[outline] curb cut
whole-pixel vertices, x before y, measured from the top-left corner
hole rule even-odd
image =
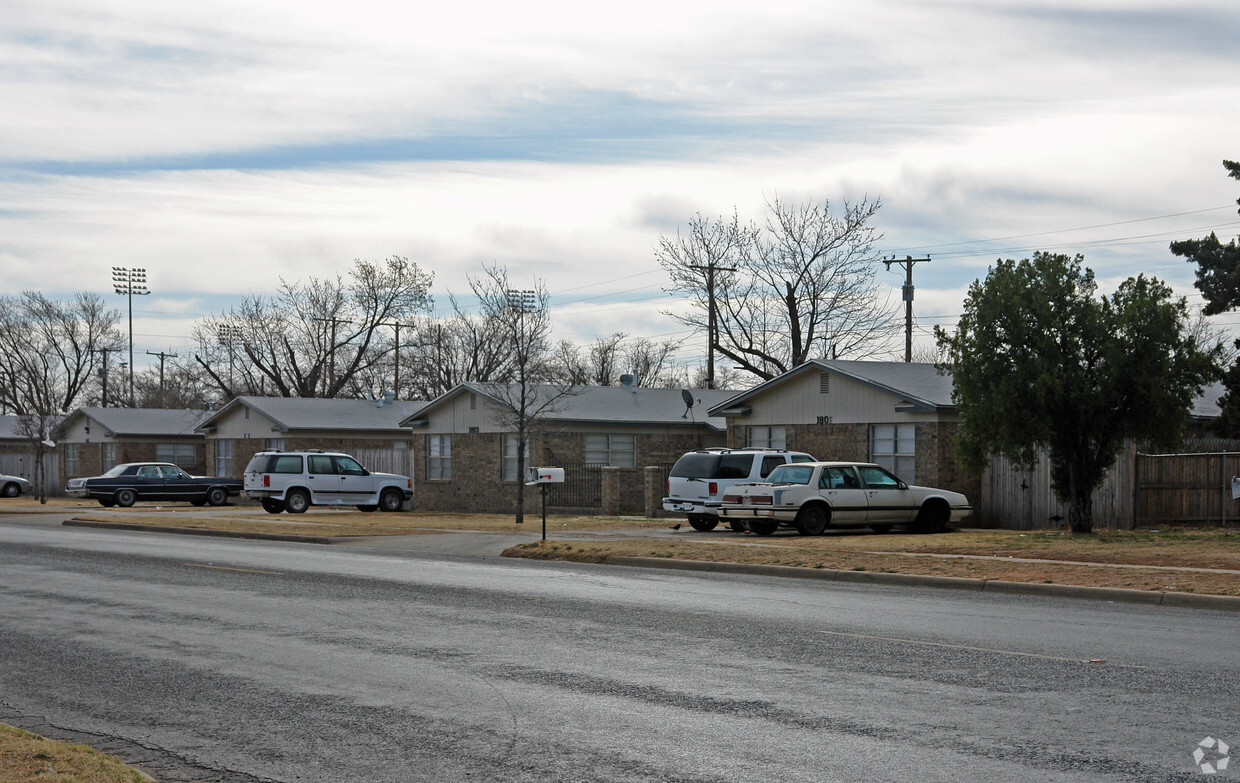
[[[787,566],[744,564],[659,558],[616,556],[606,558],[605,563],[611,565],[750,575],[771,576],[850,583],[924,587],[994,593],[1082,599],[1159,606],[1240,612],[1240,596],[1227,596],[1039,583],[1025,583],[957,577],[946,577],[821,569]]]
[[[321,544],[329,545],[337,542],[333,537],[317,536],[305,536],[286,534],[224,531],[208,529],[102,522],[72,519],[62,521],[62,526],[108,529],[144,532],[154,532],[215,537]]]

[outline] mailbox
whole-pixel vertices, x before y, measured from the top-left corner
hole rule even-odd
[[[531,467],[529,470],[529,484],[540,484],[561,483],[565,483],[565,473],[563,468],[553,467]]]

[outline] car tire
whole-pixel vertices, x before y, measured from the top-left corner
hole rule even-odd
[[[378,505],[370,504],[366,504],[362,505],[357,505],[358,510],[362,512],[369,513],[374,512],[378,510]]]
[[[271,514],[278,514],[285,511],[285,505],[280,501],[269,498],[263,498],[261,501],[262,508],[267,512]]]
[[[924,533],[940,533],[946,531],[950,517],[950,509],[946,503],[940,500],[931,500],[922,505],[918,513],[915,522],[915,526],[918,531]]]
[[[707,532],[711,531],[717,526],[719,522],[718,518],[712,516],[711,515],[688,515],[688,520],[692,528],[701,532]]]
[[[779,523],[775,521],[762,521],[754,520],[749,522],[749,528],[755,534],[762,536],[770,536],[778,529]]]
[[[744,521],[736,520],[732,520],[728,523],[733,532],[742,533],[749,529]]]
[[[228,499],[228,491],[222,487],[211,487],[206,494],[206,502],[212,506],[221,506],[226,504]]]
[[[809,536],[822,535],[827,529],[829,522],[828,511],[820,505],[814,504],[801,509],[795,521],[796,529],[800,535]]]
[[[21,492],[20,486],[14,482],[10,482],[5,484],[2,490],[3,497],[10,498],[18,497]]]
[[[889,524],[878,524],[876,525],[869,525],[872,531],[877,534],[884,534],[888,533],[893,529],[893,525]]]
[[[300,489],[291,490],[286,493],[284,504],[286,510],[292,514],[298,514],[303,513],[307,510],[311,503],[311,499],[308,492]]]
[[[123,508],[128,508],[133,506],[137,499],[137,493],[131,489],[120,489],[115,494],[116,505]]]
[[[400,511],[404,501],[402,494],[397,490],[391,489],[387,489],[380,494],[379,501],[379,508],[384,512],[392,513]]]

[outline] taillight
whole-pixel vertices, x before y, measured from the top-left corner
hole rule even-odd
[[[270,487],[270,476],[264,473],[263,478],[263,487]]]
[[[712,497],[718,493],[718,483],[713,481],[708,483],[709,493]]]
[[[741,504],[741,496],[737,495],[724,495],[722,501],[723,503],[732,504]]]
[[[752,505],[772,505],[772,496],[754,495],[750,495],[750,501]]]

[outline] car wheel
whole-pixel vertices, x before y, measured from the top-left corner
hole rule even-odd
[[[688,520],[691,526],[696,530],[703,532],[708,532],[712,530],[717,526],[719,522],[718,518],[712,516],[711,515],[689,515]]]
[[[916,528],[919,532],[928,533],[939,533],[946,530],[950,517],[950,508],[940,500],[931,500],[924,504],[919,511],[915,521]]]
[[[889,532],[893,529],[893,525],[889,524],[878,524],[869,526],[873,532],[879,534],[885,534]]]
[[[287,492],[284,503],[286,510],[290,513],[296,514],[305,512],[310,504],[310,495],[304,490],[297,489]]]
[[[731,520],[729,523],[730,527],[733,532],[744,533],[748,528],[745,522],[738,520]]]
[[[137,493],[131,489],[120,489],[115,494],[115,500],[117,505],[124,508],[132,507],[135,503],[137,499]]]
[[[228,499],[228,494],[227,490],[221,487],[211,487],[206,494],[206,502],[213,506],[221,506],[226,504]]]
[[[749,527],[752,532],[758,535],[765,536],[771,536],[777,529],[780,523],[773,521],[761,521],[755,520],[749,522]]]
[[[5,484],[2,491],[3,496],[7,498],[12,498],[20,495],[21,489],[19,485],[13,482]]]
[[[397,490],[389,489],[382,492],[379,499],[379,506],[382,511],[387,512],[395,512],[400,511],[404,501],[401,493]]]
[[[264,510],[271,514],[277,514],[282,512],[285,510],[285,506],[282,502],[269,498],[262,498],[261,503]]]
[[[802,535],[823,535],[828,525],[828,515],[826,509],[819,505],[812,505],[804,508],[800,511],[796,519],[796,529]]]

